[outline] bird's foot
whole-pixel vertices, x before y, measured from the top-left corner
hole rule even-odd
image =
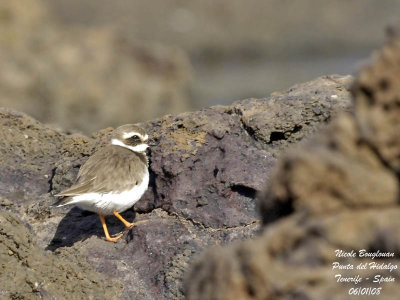
[[[124,234],[119,234],[119,235],[114,237],[106,236],[106,240],[110,242],[115,242],[120,239],[123,235]]]
[[[129,224],[125,224],[125,231],[129,230],[130,229],[137,224],[133,223],[127,223]]]
[[[142,223],[148,222],[150,220],[142,220],[140,221],[139,221],[131,223],[128,222],[123,224],[125,224],[125,231],[126,231],[139,224]]]

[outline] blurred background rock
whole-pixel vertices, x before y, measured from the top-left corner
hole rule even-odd
[[[91,27],[85,26],[65,26],[57,24],[44,3],[38,0],[25,0],[19,1],[5,0],[0,2],[0,105],[14,108],[27,113],[44,122],[52,123],[65,129],[79,130],[88,133],[109,126],[155,118],[164,114],[180,112],[189,109],[186,92],[191,75],[191,68],[186,55],[178,48],[162,46],[154,43],[150,45],[145,42],[128,41],[121,35],[108,28],[100,26]]]
[[[288,87],[294,83],[309,80],[323,74],[338,73],[345,74],[352,73],[361,59],[382,43],[383,28],[400,14],[400,2],[394,0],[382,1],[377,0],[331,1],[305,0],[301,1],[259,0],[240,1],[236,0],[203,1],[158,0],[140,1],[108,0],[41,0],[3,0],[0,4],[0,105],[12,107],[30,114],[44,122],[50,122],[67,129],[78,129],[87,133],[97,129],[129,122],[138,122],[166,114],[190,110],[217,104],[227,104],[242,98],[267,96],[270,92]]]

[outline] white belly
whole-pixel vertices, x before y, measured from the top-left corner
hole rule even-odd
[[[74,204],[83,209],[105,215],[111,215],[113,211],[122,212],[132,207],[142,196],[148,187],[149,179],[149,174],[147,173],[141,184],[134,187],[130,190],[125,191],[121,193],[88,193],[76,196],[74,196],[72,201],[67,204]]]

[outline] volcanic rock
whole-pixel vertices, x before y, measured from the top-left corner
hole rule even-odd
[[[183,299],[182,279],[194,254],[207,247],[253,237],[261,225],[256,210],[255,196],[263,187],[277,158],[289,145],[299,141],[322,126],[341,111],[350,109],[350,76],[331,75],[319,78],[311,82],[297,85],[287,91],[274,94],[264,99],[250,99],[239,101],[228,107],[218,106],[194,112],[166,116],[160,119],[140,124],[147,130],[152,141],[156,143],[150,154],[150,188],[134,208],[122,214],[129,220],[144,221],[130,229],[118,243],[106,242],[98,216],[76,208],[49,208],[55,200],[53,195],[72,184],[80,167],[94,151],[102,147],[108,142],[112,128],[106,128],[89,137],[77,134],[68,134],[37,121],[25,114],[8,109],[0,108],[0,192],[2,209],[12,213],[13,218],[27,225],[36,242],[32,247],[44,254],[42,260],[40,255],[34,257],[47,273],[51,270],[47,261],[61,256],[66,259],[72,254],[71,265],[76,264],[79,270],[81,261],[88,264],[106,280],[116,280],[122,284],[122,299]],[[112,234],[119,232],[123,229],[122,224],[112,216],[106,219]],[[1,229],[8,244],[12,243],[13,229],[10,225]],[[100,293],[107,284],[99,279],[99,288],[95,291]],[[2,279],[5,291],[12,291],[12,287],[7,287],[7,279]],[[53,281],[62,284],[56,277],[63,273],[54,273]],[[85,292],[78,284],[76,293]],[[34,290],[26,290],[34,296],[39,297]],[[95,275],[88,271],[88,279]]]
[[[56,298],[63,299],[67,298],[74,299],[93,299],[114,298],[121,294],[122,286],[117,280],[113,280],[93,270],[83,258],[74,250],[66,254],[57,254],[47,253],[35,243],[35,236],[28,227],[15,214],[8,212],[0,212],[0,256],[1,260],[0,275],[0,299],[52,299]]]
[[[354,110],[350,113],[343,113],[317,134],[292,148],[287,154],[281,156],[270,176],[267,187],[259,198],[259,206],[263,222],[263,230],[256,239],[236,243],[230,246],[210,249],[191,265],[191,270],[186,280],[186,294],[188,299],[353,299],[351,288],[380,290],[379,299],[393,299],[397,297],[399,275],[398,270],[368,268],[357,270],[357,265],[374,263],[395,266],[400,264],[400,218],[400,171],[400,37],[388,43],[369,65],[360,72],[352,87],[354,103]],[[367,258],[359,254],[360,250],[369,253],[393,253],[393,257],[376,259]],[[359,276],[363,279],[359,284],[338,282],[338,276],[353,278]],[[336,251],[357,252],[356,257],[338,257]],[[374,283],[377,275],[394,279],[394,282]],[[344,266],[351,265],[354,269],[334,269],[335,262]]]

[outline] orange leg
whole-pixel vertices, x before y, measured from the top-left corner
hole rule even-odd
[[[116,217],[125,225],[126,229],[126,230],[131,228],[136,225],[142,223],[146,222],[149,220],[144,220],[137,222],[131,223],[125,220],[117,211],[113,211],[113,213],[115,216]]]
[[[119,235],[115,237],[110,237],[105,220],[104,216],[100,214],[99,216],[103,227],[106,238],[106,240],[111,242],[115,242],[122,237],[122,234]]]

